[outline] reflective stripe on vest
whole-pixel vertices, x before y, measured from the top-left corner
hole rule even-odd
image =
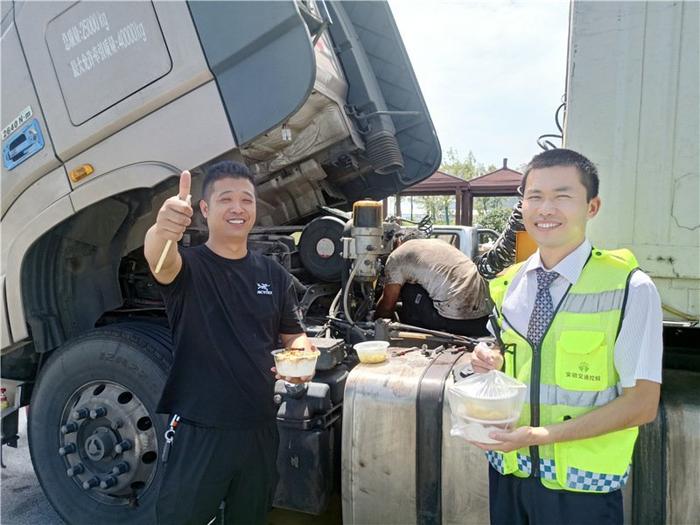
[[[631,470],[631,464],[623,475],[609,474],[603,474],[572,468],[568,470],[566,484],[575,490],[593,492],[609,492],[623,488],[628,480]],[[543,480],[556,481],[556,466],[554,461],[550,459],[540,459],[540,476]],[[486,455],[489,462],[494,469],[502,474],[506,474],[504,467],[503,455],[489,450]],[[530,476],[532,469],[531,457],[516,452],[518,471]]]
[[[606,292],[589,294],[568,294],[560,307],[559,311],[563,312],[582,313],[596,313],[613,310],[620,310],[624,299],[625,290],[615,290]]]
[[[585,408],[588,407],[597,407],[605,405],[621,395],[621,386],[618,382],[616,386],[607,388],[600,391],[590,391],[568,390],[563,388],[558,385],[540,384],[540,405],[562,405]],[[528,385],[527,390],[526,399],[530,399],[530,386]]]
[[[529,385],[527,401],[518,424],[542,426],[578,417],[613,400],[621,394],[618,376],[614,366],[614,348],[625,299],[628,277],[637,266],[635,257],[627,249],[611,252],[594,249],[576,284],[572,285],[558,306],[555,316],[544,337],[540,348],[535,352],[525,337],[511,328],[502,313],[502,304],[508,287],[523,265],[512,266],[500,277],[491,282],[490,290],[499,315],[499,325],[504,328],[501,336],[505,345],[512,349],[506,355],[506,372]],[[627,480],[637,429],[631,428],[587,439],[534,447],[538,455],[537,469],[533,469],[529,448],[507,453],[490,452],[487,456],[492,466],[501,473],[527,477],[537,470],[542,483],[549,488],[586,492],[608,492],[621,488]],[[531,368],[537,360],[539,368]],[[536,380],[536,392],[531,389]],[[539,377],[530,377],[539,372]]]

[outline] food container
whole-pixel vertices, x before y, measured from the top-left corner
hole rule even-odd
[[[370,364],[374,364],[383,362],[387,360],[389,356],[388,354],[388,350],[390,343],[386,341],[366,341],[361,343],[355,344],[353,348],[356,350],[361,363]]]
[[[272,352],[275,362],[275,366],[279,375],[286,377],[305,377],[314,375],[317,360],[321,352],[302,349],[280,349]]]
[[[458,417],[465,418],[470,418],[477,421],[502,422],[518,419],[523,403],[526,390],[525,384],[496,370],[483,374],[475,374],[456,383],[448,389],[448,397],[452,413]]]
[[[460,437],[466,440],[486,444],[491,444],[499,442],[490,438],[488,433],[496,431],[508,431],[513,430],[516,426],[517,418],[504,421],[494,421],[482,420],[466,417],[455,417],[453,414],[452,423],[452,427],[449,434],[454,437]]]
[[[515,428],[520,415],[526,391],[526,385],[521,382],[498,371],[494,370],[487,373],[471,375],[449,387],[447,393],[451,414],[452,425],[449,435],[463,438],[469,441],[487,444],[492,444],[498,442],[489,437],[489,433],[496,431],[507,431]]]
[[[501,398],[491,399],[478,399],[463,397],[458,393],[449,393],[450,405],[455,415],[480,421],[504,421],[518,418],[520,412],[519,397],[517,392],[510,396]]]

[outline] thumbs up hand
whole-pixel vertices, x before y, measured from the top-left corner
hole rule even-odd
[[[158,213],[156,221],[156,234],[162,239],[177,242],[181,239],[186,229],[192,223],[193,210],[191,204],[191,175],[189,171],[183,171],[180,176],[178,195],[167,199],[163,204]]]

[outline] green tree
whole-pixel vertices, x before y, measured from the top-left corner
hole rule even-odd
[[[486,174],[497,169],[494,165],[487,166],[478,162],[471,150],[467,153],[466,157],[462,158],[458,151],[453,148],[448,148],[444,154],[442,163],[439,170],[445,173],[467,180]]]
[[[434,224],[449,224],[454,222],[454,196],[446,195],[435,195],[433,196],[424,196],[418,198],[424,207],[426,214],[432,216]]]
[[[448,148],[444,153],[440,171],[467,180],[472,179],[493,171],[498,168],[494,165],[485,165],[478,162],[471,150],[463,157],[455,148]],[[511,207],[504,197],[479,197],[474,200],[474,222],[483,227],[491,228],[499,232],[503,229],[511,212]],[[426,202],[426,210],[430,210],[437,223],[441,223],[442,219],[437,211],[440,207],[437,203],[432,205],[432,209]],[[425,197],[422,199],[440,199],[440,197]],[[454,197],[442,197],[442,199],[454,199]],[[433,208],[437,213],[433,214]]]
[[[504,229],[512,210],[510,207],[498,207],[490,210],[479,216],[478,221],[479,226],[492,229],[500,233]]]

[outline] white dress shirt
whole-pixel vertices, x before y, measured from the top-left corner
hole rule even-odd
[[[620,385],[626,388],[635,386],[638,378],[661,383],[662,363],[662,314],[660,297],[650,277],[640,271],[636,271],[630,279],[628,296],[624,311],[621,329],[617,339],[614,351],[614,363],[620,379]],[[558,305],[570,285],[576,283],[593,248],[587,239],[582,244],[550,270],[543,266],[539,250],[528,259],[509,285],[502,307],[504,316],[512,323],[511,327],[521,334],[526,335],[530,316],[534,307],[537,291],[536,269],[541,267],[546,271],[556,271],[559,275],[550,286],[553,307]]]

